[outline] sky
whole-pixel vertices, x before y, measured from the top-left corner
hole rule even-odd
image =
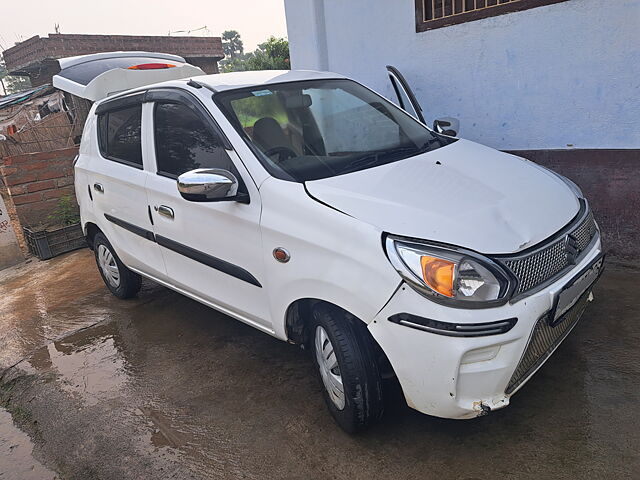
[[[284,0],[76,0],[29,0],[23,1],[10,0],[3,1],[0,16],[0,50],[6,49],[37,34],[42,37],[54,32],[54,24],[59,24],[60,33],[154,35],[166,35],[170,32],[194,30],[206,26],[207,30],[194,32],[190,35],[220,36],[223,30],[237,30],[243,40],[246,51],[251,51],[270,36],[286,37]],[[172,35],[187,35],[187,33],[172,33]]]

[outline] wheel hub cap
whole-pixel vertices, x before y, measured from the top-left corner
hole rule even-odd
[[[107,281],[112,287],[117,288],[120,283],[120,273],[115,259],[109,249],[104,245],[99,245],[98,250],[98,262],[104,276]]]
[[[332,344],[325,330],[322,326],[317,326],[315,334],[315,345],[316,357],[322,379],[330,398],[336,407],[341,411],[345,406],[345,398],[343,382],[337,358]]]

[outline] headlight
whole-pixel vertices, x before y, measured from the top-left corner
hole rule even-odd
[[[410,241],[388,235],[385,245],[388,257],[401,276],[415,289],[442,303],[467,307],[487,307],[506,301],[510,288],[509,276],[501,267],[489,259],[472,252],[452,247],[445,247]]]

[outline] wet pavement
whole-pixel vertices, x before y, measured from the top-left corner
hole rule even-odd
[[[340,431],[326,411],[309,356],[297,347],[281,342],[158,285],[146,281],[138,298],[123,302],[110,295],[100,279],[91,252],[85,249],[45,262],[36,261],[0,272],[0,372],[0,479],[149,479],[314,478],[351,479],[391,478],[414,479],[556,478],[639,478],[640,466],[640,308],[637,303],[640,270],[609,265],[580,324],[536,376],[514,396],[510,407],[472,421],[454,421],[427,417],[408,408],[397,390],[392,389],[383,423],[361,435],[349,436]]]

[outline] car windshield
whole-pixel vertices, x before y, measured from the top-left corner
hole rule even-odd
[[[397,161],[450,144],[456,139],[434,133],[390,102],[357,83],[346,79],[316,80],[267,85],[260,88],[248,88],[215,94],[214,99],[227,117],[249,144],[270,173],[279,178],[301,182],[345,174]]]

